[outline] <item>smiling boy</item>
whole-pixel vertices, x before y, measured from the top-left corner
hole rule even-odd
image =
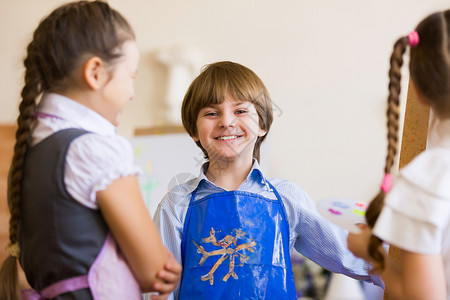
[[[155,214],[155,221],[164,243],[183,266],[183,275],[180,285],[171,296],[176,299],[272,299],[297,299],[290,258],[290,253],[293,248],[313,261],[334,272],[342,273],[361,280],[371,280],[366,270],[368,266],[349,252],[346,245],[347,232],[332,224],[319,215],[315,208],[315,204],[303,189],[291,182],[277,178],[269,180],[264,177],[258,163],[261,144],[269,131],[273,118],[271,99],[263,83],[253,71],[239,64],[231,62],[218,62],[207,66],[192,83],[187,92],[182,105],[182,118],[184,127],[204,153],[207,161],[202,167],[199,176],[175,187],[164,197]]]

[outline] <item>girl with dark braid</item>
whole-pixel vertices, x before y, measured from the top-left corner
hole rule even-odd
[[[115,134],[119,115],[124,105],[134,98],[133,82],[138,66],[139,54],[132,28],[120,14],[103,1],[81,1],[62,5],[40,22],[28,47],[25,61],[25,84],[22,90],[14,152],[8,184],[8,198],[11,215],[8,251],[10,255],[3,264],[0,275],[0,300],[19,299],[17,271],[18,260],[32,289],[22,291],[22,299],[141,299],[141,292],[159,292],[154,299],[165,299],[177,285],[182,269],[163,244],[142,199],[137,177],[140,171],[133,163],[133,151],[127,140]]]
[[[388,105],[388,153],[384,170],[385,176],[379,193],[370,204],[366,213],[368,226],[359,234],[350,234],[348,238],[349,249],[356,255],[372,262],[374,271],[383,278],[389,299],[450,299],[450,70],[450,9],[427,16],[409,36],[401,37],[395,44],[391,59]],[[412,85],[420,102],[431,108],[431,113],[427,149],[406,166],[400,170],[391,189],[391,169],[396,156],[399,124],[399,102],[401,69],[404,54],[409,47],[410,53],[409,67]],[[392,260],[381,245],[383,241],[398,248],[400,258],[398,263]]]

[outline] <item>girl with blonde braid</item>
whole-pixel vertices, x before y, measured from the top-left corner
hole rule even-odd
[[[360,234],[350,234],[348,238],[349,249],[356,255],[373,263],[373,270],[383,278],[389,299],[450,299],[450,107],[450,9],[432,14],[421,21],[415,30],[395,43],[391,59],[388,105],[388,152],[385,169],[385,175],[380,193],[370,204],[366,214],[368,225]],[[427,149],[406,166],[400,170],[391,189],[391,171],[397,148],[400,83],[403,56],[408,47],[410,51],[409,67],[412,85],[420,102],[431,107],[431,114]],[[381,245],[383,241],[399,248],[400,262],[394,262]]]
[[[138,67],[139,54],[132,28],[120,14],[103,1],[80,1],[62,5],[40,22],[28,47],[25,61],[25,84],[22,90],[14,152],[8,184],[8,200],[11,213],[8,251],[10,255],[3,264],[0,276],[1,289],[0,299],[18,299],[17,276],[18,259],[32,290],[22,291],[22,299],[141,299],[141,292],[156,291],[155,299],[164,299],[177,285],[182,269],[164,246],[144,204],[136,176],[141,171],[134,165],[132,148],[125,139],[115,134],[123,106],[134,97],[133,81]]]

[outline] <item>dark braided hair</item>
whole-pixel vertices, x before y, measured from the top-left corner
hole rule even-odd
[[[390,174],[398,148],[399,109],[399,97],[401,89],[401,68],[403,64],[403,54],[405,53],[408,43],[408,37],[402,37],[395,43],[393,52],[390,61],[389,79],[390,77],[387,115],[388,141],[388,148],[384,171],[385,174]],[[372,228],[375,224],[379,214],[384,205],[385,191],[381,189],[377,195],[371,202],[366,212],[366,218],[368,225]],[[378,251],[378,248],[382,242],[380,239],[372,235],[369,244],[369,253],[374,259],[380,263],[382,270],[384,267],[383,255]]]
[[[420,41],[418,45],[410,48],[410,61],[409,66],[411,79],[417,89],[429,102],[437,116],[450,116],[450,49],[449,44],[450,22],[450,10],[435,13],[424,19],[416,28]],[[409,43],[408,37],[402,37],[396,41],[390,61],[389,79],[390,77],[387,115],[388,139],[388,151],[384,170],[384,174],[390,174],[396,155],[398,147],[399,105],[401,70],[404,55]],[[369,226],[373,228],[384,205],[385,191],[381,190],[371,202],[366,212],[366,219]],[[377,268],[384,269],[384,257],[379,251],[382,240],[372,234],[369,244],[368,253],[378,264]]]
[[[107,63],[111,64],[122,55],[120,49],[124,42],[135,39],[133,31],[125,18],[103,1],[79,1],[66,4],[56,9],[48,16],[42,20],[34,32],[32,40],[27,48],[27,55],[24,60],[25,74],[17,123],[16,140],[8,184],[8,191],[7,195],[11,215],[9,223],[9,243],[8,248],[10,255],[5,261],[0,272],[0,299],[10,300],[18,299],[18,286],[17,259],[20,254],[20,248],[18,242],[22,180],[24,176],[23,171],[25,157],[30,146],[32,130],[35,124],[34,116],[40,96],[46,92],[62,91],[73,84],[73,72],[88,58],[96,55]]]

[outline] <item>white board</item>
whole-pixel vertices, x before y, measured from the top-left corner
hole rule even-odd
[[[198,176],[200,168],[204,161],[204,156],[201,150],[187,133],[173,133],[169,134],[159,134],[140,136],[134,137],[131,141],[134,148],[136,164],[141,167],[144,173],[139,179],[143,196],[150,213],[152,217],[164,195],[172,188],[176,185],[184,182],[190,178]]]

